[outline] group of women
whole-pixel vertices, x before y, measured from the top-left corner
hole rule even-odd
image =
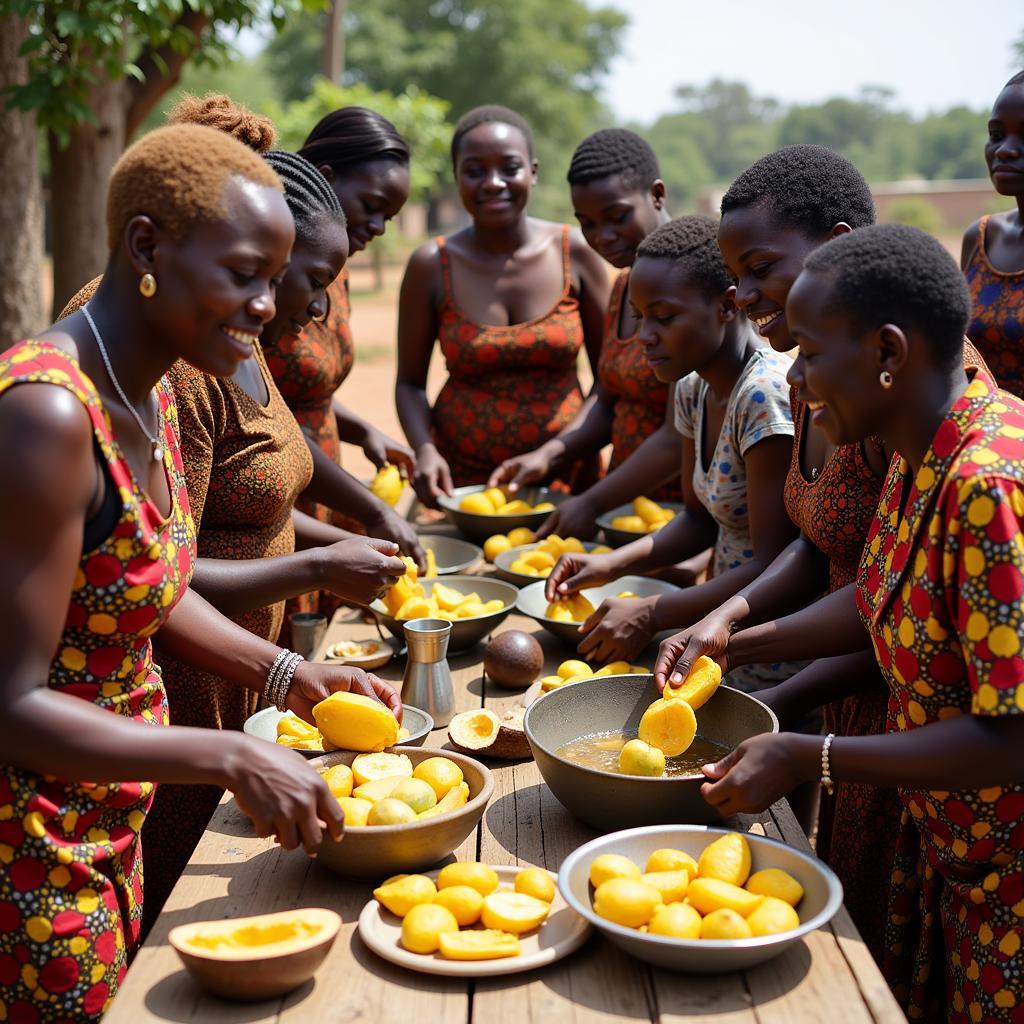
[[[602,130],[580,143],[567,176],[581,232],[527,215],[538,166],[527,122],[506,107],[479,107],[459,119],[452,142],[453,169],[469,225],[414,252],[400,292],[396,400],[408,447],[356,416],[334,395],[353,365],[345,260],[382,232],[409,196],[409,146],[384,118],[360,107],[336,111],[316,125],[298,155],[273,150],[273,125],[220,96],[188,101],[125,153],[111,176],[107,198],[109,262],[52,327],[0,353],[0,652],[0,1019],[22,1022],[99,1019],[226,787],[260,833],[314,852],[323,831],[342,832],[339,806],[303,758],[238,731],[260,698],[309,718],[312,704],[336,689],[371,694],[402,714],[397,693],[370,673],[308,663],[277,643],[287,609],[367,603],[423,555],[412,529],[339,466],[340,441],[359,444],[373,462],[401,464],[426,505],[461,484],[550,482],[572,492],[545,524],[547,532],[592,536],[597,515],[640,494],[681,499],[683,511],[661,530],[609,555],[564,555],[546,584],[551,599],[627,572],[658,572],[684,586],[670,597],[604,603],[581,628],[581,652],[598,661],[632,657],[663,629],[680,629],[658,651],[657,681],[678,680],[701,653],[720,659],[730,683],[754,691],[778,713],[784,732],[751,739],[706,771],[705,797],[724,814],[762,808],[782,795],[822,791],[816,849],[842,877],[851,914],[912,1019],[1024,1021],[1024,718],[1021,599],[1024,594],[1024,411],[1019,356],[1024,324],[1024,73],[997,97],[986,150],[994,184],[1018,209],[982,220],[964,236],[963,274],[939,243],[915,229],[875,225],[870,189],[850,162],[821,146],[793,146],[765,156],[737,177],[723,197],[721,219],[670,216],[654,152],[632,131]],[[425,382],[435,341],[450,375],[432,407]],[[585,347],[596,383],[584,396],[575,371]],[[612,443],[607,473],[597,454]]]

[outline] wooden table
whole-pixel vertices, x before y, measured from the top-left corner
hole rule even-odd
[[[339,878],[298,851],[284,852],[271,840],[254,838],[248,821],[226,795],[105,1019],[106,1024],[140,1024],[145,1021],[264,1022],[411,1024],[521,1024],[528,1021],[586,1022],[620,1020],[668,1022],[707,1020],[728,1024],[897,1022],[905,1020],[844,908],[828,926],[812,933],[780,957],[756,969],[729,975],[701,976],[669,973],[633,960],[595,933],[577,953],[551,966],[506,979],[462,981],[409,972],[381,960],[362,945],[355,922],[373,887]],[[339,912],[345,924],[329,956],[313,981],[282,999],[253,1004],[235,1004],[206,995],[192,983],[166,939],[170,928],[181,923],[282,910],[302,906],[326,906]],[[479,827],[455,853],[461,859],[478,859],[496,864],[540,865],[555,871],[570,852],[596,835],[569,815],[545,786],[533,761],[492,764],[496,789]],[[458,711],[484,706],[500,711],[521,701],[521,695],[497,688],[481,678],[482,645],[451,660]],[[763,815],[730,819],[728,825],[781,839],[805,851],[810,847],[784,800]],[[536,633],[545,650],[545,674],[571,653],[532,621],[514,613],[498,629],[517,628]],[[376,636],[375,627],[342,610],[332,624],[325,643]],[[400,684],[404,660],[394,659],[378,673]],[[447,741],[444,730],[436,730],[425,745],[439,748]]]

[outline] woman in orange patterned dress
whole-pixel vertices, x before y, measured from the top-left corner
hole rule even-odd
[[[231,789],[260,832],[314,851],[320,840],[320,818],[338,835],[342,818],[321,779],[295,754],[238,734],[211,745],[207,732],[169,727],[160,670],[153,662],[151,639],[158,629],[166,646],[246,690],[264,691],[275,661],[288,653],[232,624],[187,588],[195,560],[195,532],[178,444],[176,404],[165,373],[179,357],[212,374],[228,376],[252,353],[250,338],[273,313],[273,280],[287,261],[294,230],[275,174],[246,148],[213,129],[181,126],[154,131],[126,152],[112,174],[107,208],[110,257],[103,283],[85,309],[0,356],[0,578],[0,688],[4,707],[0,732],[0,981],[4,1019],[22,1022],[98,1022],[109,1004],[137,946],[143,898],[140,834],[157,782],[213,782]],[[374,677],[294,663],[291,684],[281,701],[308,718],[312,703],[339,687],[398,698]]]
[[[558,434],[585,404],[576,373],[577,352],[585,345],[593,367],[597,366],[608,293],[605,268],[577,231],[528,217],[526,209],[537,171],[530,128],[519,115],[503,107],[479,107],[460,118],[452,140],[452,155],[459,195],[472,220],[470,226],[420,247],[409,260],[401,290],[399,313],[399,355],[396,401],[403,428],[417,455],[416,490],[421,500],[432,507],[440,493],[450,494],[454,486],[486,482],[495,467],[514,455],[529,451]],[[575,461],[553,462],[550,475],[579,491],[598,477],[599,463],[596,450]],[[439,343],[450,376],[431,410],[424,387],[435,340]]]
[[[992,183],[999,195],[1016,198],[1016,209],[982,218],[968,229],[963,240],[961,262],[971,293],[973,310],[967,333],[991,369],[999,386],[1024,398],[1024,228],[1024,74],[1023,70],[1012,77],[997,97],[989,121],[985,157]]]

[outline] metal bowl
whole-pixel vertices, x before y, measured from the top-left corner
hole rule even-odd
[[[479,546],[460,539],[441,535],[422,534],[417,537],[424,550],[429,549],[434,551],[438,575],[449,575],[462,573],[483,557],[483,551]]]
[[[588,768],[558,756],[557,752],[564,744],[595,733],[620,731],[635,737],[642,713],[660,694],[651,675],[622,675],[592,678],[556,688],[533,702],[525,714],[524,727],[539,771],[556,798],[575,816],[601,832],[643,825],[716,822],[720,816],[701,796],[700,787],[705,780],[701,774],[655,777],[632,776]],[[698,735],[732,749],[752,735],[778,732],[778,721],[770,709],[750,695],[723,685],[705,705],[696,711]]]
[[[433,719],[428,713],[406,704],[403,708],[402,725],[409,730],[410,735],[401,740],[402,746],[421,746],[434,727]],[[273,706],[262,710],[249,717],[243,725],[243,731],[247,734],[271,742],[276,742],[278,721],[285,716]],[[322,756],[324,752],[320,750],[306,750],[298,749],[299,753],[310,759]]]
[[[452,523],[463,533],[470,538],[482,541],[495,534],[507,534],[511,529],[525,526],[536,531],[549,515],[550,511],[525,513],[516,515],[482,515],[461,511],[459,505],[462,499],[471,494],[487,490],[483,485],[470,485],[454,489],[452,498],[442,494],[438,498],[438,503]],[[547,501],[556,505],[567,498],[565,494],[543,487],[529,486],[520,489],[513,497],[526,501],[530,506]]]
[[[638,532],[622,530],[612,526],[611,521],[616,517],[635,514],[632,503],[628,503],[612,509],[597,517],[596,522],[601,529],[608,545],[617,548],[648,535],[646,532]],[[679,502],[664,501],[658,503],[661,507],[674,510],[677,515],[685,509],[685,505]]]
[[[469,787],[469,800],[463,807],[446,814],[398,825],[346,827],[343,840],[337,843],[325,834],[317,854],[317,863],[349,878],[381,880],[397,873],[410,873],[435,865],[454,851],[476,828],[494,789],[494,777],[485,765],[468,756],[445,749],[398,747],[389,748],[390,752],[407,754],[414,766],[430,757],[439,756],[447,758],[458,764]],[[316,769],[325,769],[340,763],[351,765],[357,753],[349,751],[338,751],[323,755],[312,762]]]
[[[500,610],[486,615],[453,621],[448,648],[448,654],[468,650],[483,639],[510,614],[516,603],[517,589],[509,583],[491,578],[466,575],[449,575],[438,581],[427,579],[420,580],[428,597],[436,581],[463,593],[477,592],[483,602],[500,598],[506,605]],[[399,620],[391,616],[382,602],[378,599],[369,606],[379,621],[396,637],[405,642],[403,625],[406,620]]]
[[[516,598],[516,607],[523,614],[532,618],[552,634],[574,647],[584,638],[578,631],[579,623],[558,621],[545,616],[548,602],[544,594],[545,580],[539,580],[521,589]],[[624,591],[631,591],[641,597],[677,593],[681,589],[670,583],[649,577],[635,576],[624,576],[615,581],[598,587],[586,588],[579,592],[597,608],[604,599],[613,597]]]
[[[752,871],[778,867],[796,878],[804,888],[804,896],[797,908],[801,923],[798,928],[778,935],[732,940],[678,939],[646,934],[608,921],[593,912],[589,870],[591,862],[600,854],[613,853],[627,856],[642,867],[651,853],[660,848],[679,848],[697,859],[705,846],[725,834],[727,830],[683,825],[667,825],[632,829],[597,838],[573,851],[560,866],[558,887],[568,904],[622,950],[641,960],[670,970],[694,972],[723,972],[744,970],[775,957],[799,941],[802,936],[826,924],[842,906],[843,892],[840,881],[828,867],[814,857],[778,841],[753,834],[745,834],[751,850]]]
[[[522,554],[536,549],[538,545],[534,543],[513,547],[499,554],[494,561],[496,573],[499,577],[520,587],[537,582],[538,577],[516,572],[511,569],[511,564]],[[584,551],[589,553],[601,545],[596,542],[583,542]]]

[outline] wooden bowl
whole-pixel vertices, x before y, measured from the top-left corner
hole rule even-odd
[[[470,485],[454,489],[452,498],[442,494],[438,496],[438,504],[448,518],[463,534],[471,539],[482,541],[495,534],[506,534],[516,527],[527,527],[536,531],[549,515],[550,511],[522,513],[513,515],[484,515],[462,511],[459,507],[461,500],[471,494],[487,490],[483,485]],[[519,490],[513,497],[524,501],[532,506],[544,502],[550,502],[556,506],[568,496],[544,487],[528,486]]]
[[[602,530],[606,543],[610,546],[617,548],[623,546],[649,534],[645,532],[622,530],[611,525],[613,519],[622,516],[635,514],[632,502],[611,509],[597,517],[596,523]],[[662,507],[675,511],[677,515],[685,509],[685,505],[679,502],[664,501],[657,503]]]
[[[311,977],[326,957],[343,922],[336,912],[321,908],[300,908],[267,915],[183,924],[170,930],[168,941],[178,954],[186,970],[200,986],[218,995],[234,1000],[257,1001],[277,997],[301,985]],[[316,932],[309,936],[266,945],[205,947],[192,944],[197,936],[215,937],[247,928],[273,927],[293,922],[298,918],[317,926]]]
[[[447,814],[397,825],[346,827],[343,841],[335,842],[326,833],[317,854],[316,862],[348,878],[378,880],[399,873],[412,873],[439,863],[461,844],[476,827],[493,792],[494,780],[490,770],[477,760],[451,750],[396,746],[388,750],[408,755],[414,767],[430,757],[442,756],[458,764],[469,787],[469,800],[464,806]],[[342,764],[350,765],[358,753],[350,751],[335,751],[315,759],[310,763],[319,770]]]

